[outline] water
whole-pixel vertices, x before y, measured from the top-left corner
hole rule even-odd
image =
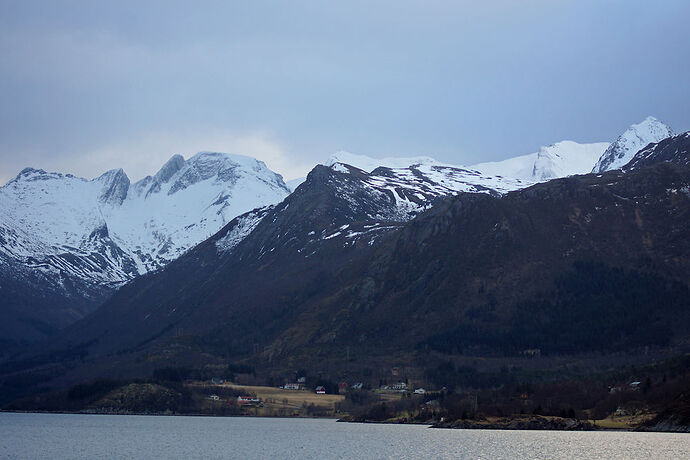
[[[467,458],[480,459],[547,458],[570,459],[582,458],[631,459],[639,458],[672,459],[690,458],[690,435],[661,433],[522,431],[468,430],[433,429],[417,425],[385,425],[338,423],[332,420],[256,418],[184,417],[27,414],[0,413],[0,458],[96,459],[107,458],[178,458],[182,459],[201,458],[264,458],[268,459],[297,458]]]

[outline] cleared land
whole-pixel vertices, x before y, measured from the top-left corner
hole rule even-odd
[[[287,399],[287,405],[298,407],[312,404],[333,409],[335,404],[344,400],[344,395],[321,394],[317,394],[312,391],[302,390],[288,390],[265,386],[256,386],[229,384],[223,384],[226,386],[254,394],[265,402],[272,403],[283,404]]]

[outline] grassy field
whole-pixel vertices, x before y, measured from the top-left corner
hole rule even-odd
[[[618,416],[614,417],[612,416],[603,419],[592,421],[597,427],[605,429],[611,429],[630,430],[653,418],[655,414],[643,414],[645,415],[633,416]]]
[[[230,383],[213,386],[229,388],[256,395],[263,403],[263,407],[246,407],[249,414],[261,416],[324,416],[331,417],[337,415],[336,404],[344,400],[344,395],[317,394],[312,390],[288,390],[266,386],[242,385]]]

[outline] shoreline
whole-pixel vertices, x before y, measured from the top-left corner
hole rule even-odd
[[[493,420],[482,420],[424,421],[423,422],[394,420],[379,421],[371,420],[339,419],[338,422],[373,424],[414,425],[425,425],[433,429],[470,430],[532,431],[587,431],[610,432],[647,432],[670,433],[690,433],[690,427],[670,426],[666,429],[656,429],[652,426],[610,427],[596,424],[602,420],[580,420],[555,417],[549,418],[541,416],[528,416],[526,417],[504,417]]]
[[[114,416],[192,417],[241,418],[293,419],[333,420],[338,423],[374,424],[393,425],[419,425],[434,429],[467,430],[531,431],[584,431],[617,432],[690,433],[690,427],[680,426],[668,426],[666,430],[648,426],[641,426],[625,428],[619,428],[597,425],[597,421],[569,419],[554,417],[550,419],[542,416],[514,417],[504,417],[493,421],[485,420],[421,421],[384,420],[384,421],[330,417],[300,416],[279,416],[239,415],[235,414],[231,415],[192,413],[152,412],[104,411],[40,411],[18,410],[0,410],[0,413],[35,414]]]

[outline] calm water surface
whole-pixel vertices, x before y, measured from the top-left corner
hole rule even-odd
[[[490,459],[535,458],[673,459],[690,458],[690,434],[610,432],[501,431],[431,429],[423,426],[338,423],[332,420],[255,418],[183,417],[27,414],[0,413],[0,458],[60,458],[83,459],[118,458],[202,458],[206,459],[219,458],[322,459],[329,458],[462,458]]]

